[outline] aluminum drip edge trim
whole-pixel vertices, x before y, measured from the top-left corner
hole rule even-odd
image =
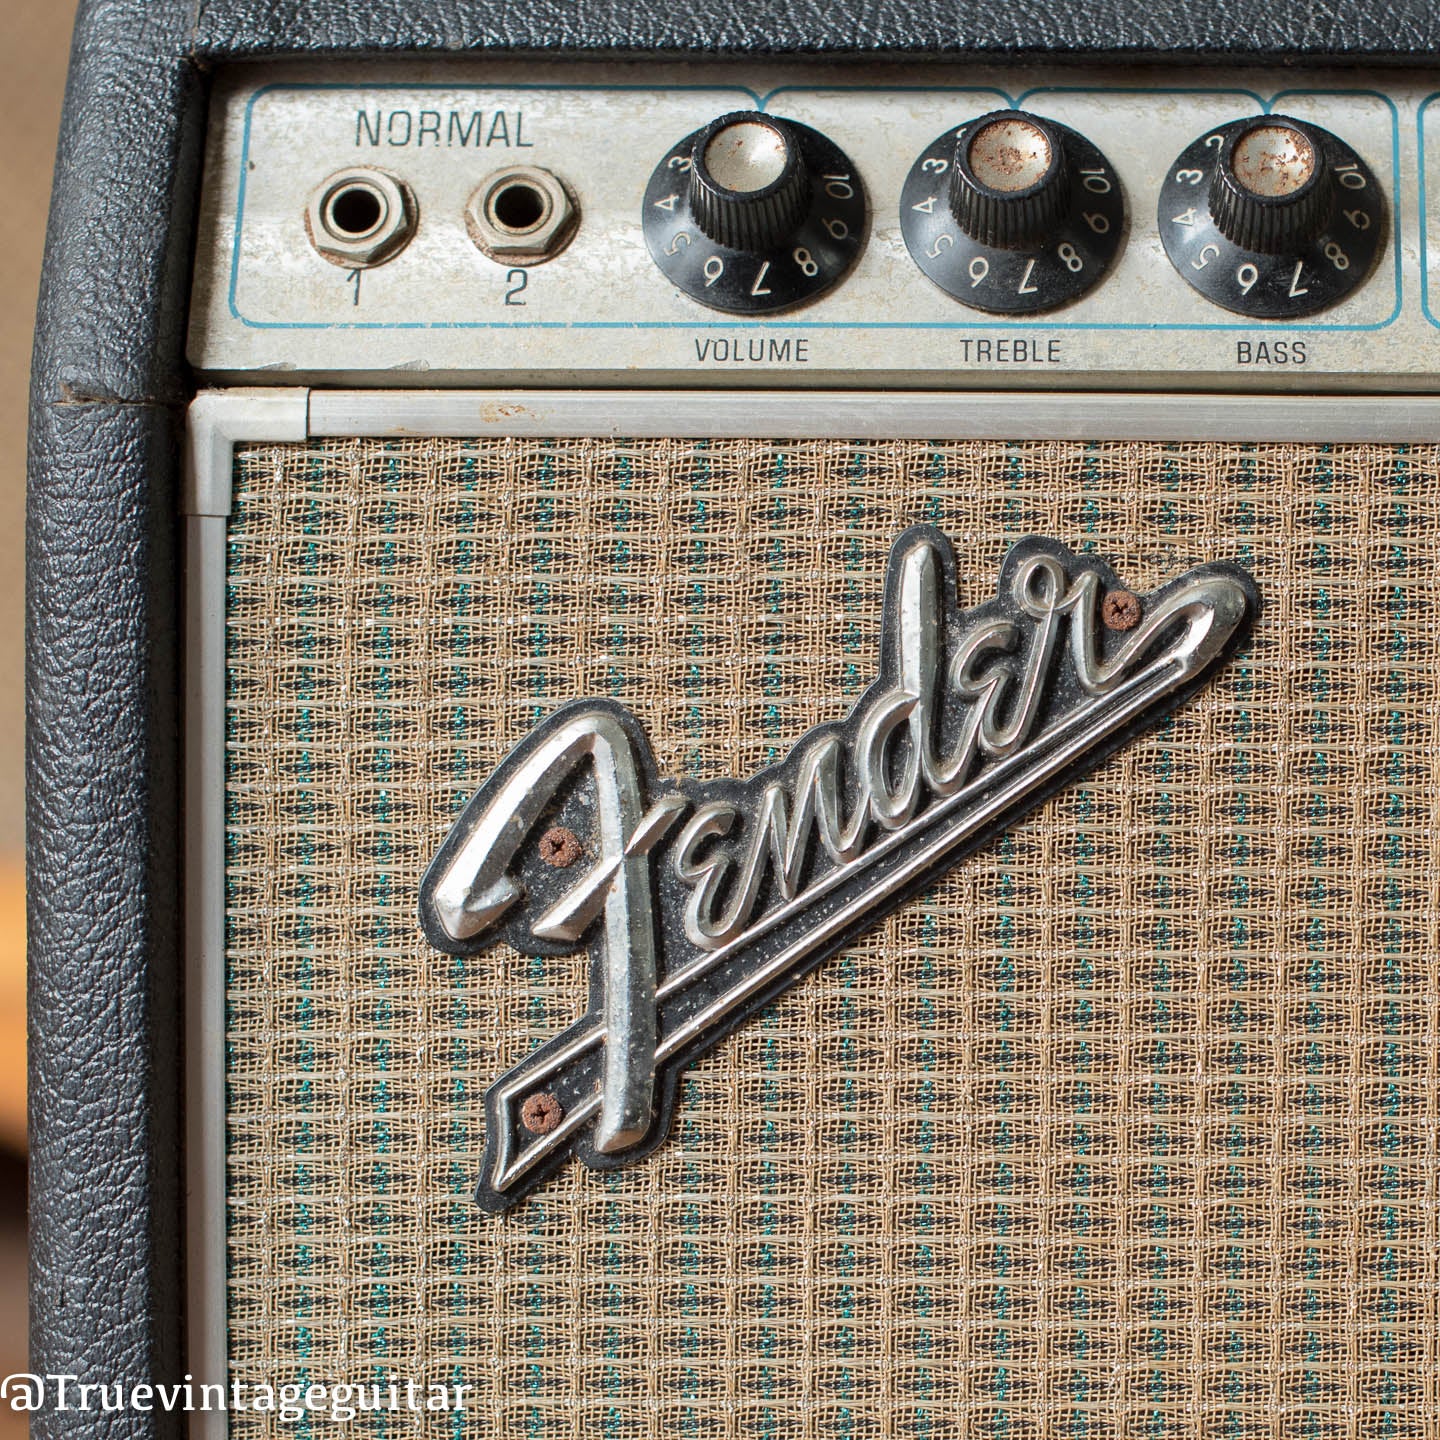
[[[991,392],[930,393],[873,391],[509,390],[384,391],[315,389],[309,392],[309,437],[386,437],[699,438],[1220,442],[1227,443],[1429,443],[1440,437],[1440,396],[1250,396],[1193,393],[1055,392]]]

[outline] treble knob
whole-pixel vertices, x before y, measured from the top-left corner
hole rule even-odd
[[[962,129],[957,137],[949,191],[949,207],[956,222],[967,235],[984,245],[1013,249],[1037,244],[1058,226],[1063,218],[1069,201],[1065,145],[1058,128],[1034,116],[1013,110],[986,114]]]
[[[901,192],[901,230],[910,255],[930,280],[952,297],[975,309],[1002,314],[1036,314],[1075,300],[1096,285],[1111,267],[1123,243],[1126,219],[1121,183],[1104,155],[1082,134],[1056,121],[1017,110],[989,112],[937,137],[914,161]]]
[[[742,314],[770,313],[804,303],[838,284],[858,256],[865,233],[866,201],[861,179],[845,154],[828,137],[798,121],[745,111],[726,114],[680,140],[652,173],[644,201],[643,230],[653,260],[679,290],[711,308]]]
[[[1386,239],[1387,205],[1375,177],[1360,155],[1338,136],[1312,123],[1281,115],[1259,115],[1230,121],[1197,138],[1177,157],[1162,187],[1157,220],[1166,252],[1178,273],[1197,291],[1226,309],[1255,318],[1296,319],[1326,308],[1352,293],[1369,275]]]

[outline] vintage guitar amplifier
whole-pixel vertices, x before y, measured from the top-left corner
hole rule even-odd
[[[1014,18],[928,7],[820,15],[745,3],[665,14],[619,4],[589,15],[464,4],[284,9],[218,1],[82,8],[40,322],[32,467],[30,684],[35,1374],[14,1390],[38,1434],[570,1437],[1247,1437],[1400,1440],[1440,1426],[1440,854],[1440,328],[1428,281],[1440,250],[1436,20],[1421,6],[1308,18],[1269,10]]]

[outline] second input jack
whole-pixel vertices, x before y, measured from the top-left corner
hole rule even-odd
[[[489,175],[471,197],[466,208],[467,227],[474,242],[489,258],[515,265],[539,264],[559,254],[575,235],[579,217],[578,203],[567,185],[551,171],[535,166],[514,166]]]

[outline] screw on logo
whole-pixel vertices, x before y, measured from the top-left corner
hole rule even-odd
[[[775,765],[747,779],[659,780],[646,734],[629,710],[610,701],[579,700],[537,725],[477,791],[441,846],[420,887],[420,917],[428,942],[447,953],[474,954],[502,938],[524,954],[590,951],[593,996],[585,1016],[499,1078],[486,1095],[487,1145],[475,1198],[487,1210],[506,1208],[573,1153],[594,1168],[628,1165],[648,1154],[669,1133],[679,1073],[724,1034],[995,833],[1187,698],[1237,645],[1259,604],[1251,577],[1230,564],[1201,565],[1144,598],[1120,586],[1105,564],[1038,537],[1018,542],[1003,560],[997,596],[967,611],[958,610],[955,561],[948,539],[927,526],[900,535],[887,568],[879,675],[845,720],[813,728]]]

